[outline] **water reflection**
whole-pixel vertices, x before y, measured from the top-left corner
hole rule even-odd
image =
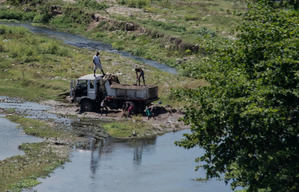
[[[186,191],[193,192],[197,191],[206,192],[226,192],[231,191],[229,187],[225,185],[223,181],[214,180],[210,180],[206,182],[198,182],[194,181],[195,178],[204,176],[204,171],[194,172],[195,165],[194,159],[203,151],[199,149],[193,149],[187,150],[175,146],[174,141],[182,137],[183,132],[171,133],[148,140],[122,141],[110,139],[94,142],[90,145],[92,150],[75,150],[72,154],[71,162],[66,164],[63,168],[59,168],[48,178],[39,180],[43,183],[33,189],[41,192],[54,191],[84,191],[89,192],[98,191],[113,192],[117,191],[128,192],[162,192],[177,192]]]
[[[139,144],[141,145],[136,145],[134,151],[133,161],[136,165],[140,165],[142,160],[143,147],[143,143]]]

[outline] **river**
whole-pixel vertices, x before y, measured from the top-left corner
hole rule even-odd
[[[5,25],[9,25],[25,27],[26,28],[32,32],[36,34],[43,35],[53,38],[61,40],[66,44],[74,46],[80,48],[85,48],[95,50],[102,50],[113,53],[121,55],[125,57],[130,58],[143,63],[151,66],[166,72],[175,74],[177,73],[176,69],[155,61],[132,55],[131,53],[114,49],[112,47],[110,44],[104,43],[100,41],[92,40],[78,35],[70,34],[72,33],[61,32],[47,28],[44,27],[34,26],[30,24],[23,23],[5,22],[0,22],[0,24]]]
[[[17,147],[23,143],[26,143],[41,142],[43,139],[27,135],[26,135],[22,129],[17,128],[18,124],[12,122],[6,119],[4,115],[0,115],[0,161],[7,158],[17,155],[22,155],[25,153],[17,148]]]
[[[225,185],[223,181],[213,179],[206,181],[194,181],[199,177],[204,177],[204,170],[194,171],[196,164],[194,161],[195,157],[203,153],[202,149],[196,148],[187,150],[174,145],[174,141],[179,140],[187,130],[178,132],[165,134],[154,139],[148,139],[133,141],[122,141],[108,140],[90,146],[92,150],[85,150],[77,149],[73,151],[71,159],[72,161],[57,169],[48,177],[44,179],[38,179],[43,183],[30,190],[24,190],[24,192],[32,191],[45,192],[63,192],[67,191],[78,192],[93,192],[97,191],[112,192],[120,191],[125,192],[180,192],[184,191],[193,192],[227,192],[231,191],[230,187]]]
[[[128,191],[132,192],[136,191],[151,192],[159,191],[167,192],[192,191],[211,192],[226,192],[231,191],[230,187],[225,185],[223,181],[219,181],[214,179],[199,182],[194,180],[199,177],[204,177],[204,170],[194,171],[196,164],[193,159],[202,154],[203,150],[199,148],[186,149],[175,146],[174,141],[179,140],[187,130],[175,133],[170,133],[151,139],[146,139],[126,141],[121,141],[113,139],[108,139],[101,141],[92,140],[89,150],[83,149],[74,149],[71,155],[71,162],[66,163],[64,166],[57,169],[48,177],[44,179],[40,179],[41,184],[32,189],[23,191],[53,192],[66,191],[79,192],[83,191],[90,192],[102,190],[106,192],[119,191],[123,192]],[[72,130],[76,130],[76,127],[80,127],[80,121],[73,123],[74,121],[65,117],[61,117],[47,112],[51,107],[32,102],[24,101],[7,97],[0,97],[0,108],[8,109],[13,108],[16,112],[24,114],[27,117],[55,121],[62,124],[66,127],[71,127]],[[17,124],[13,123],[2,117],[0,117],[0,159],[23,154],[23,152],[18,150],[18,145],[27,142],[37,142],[41,140],[24,134],[22,130],[16,128]]]

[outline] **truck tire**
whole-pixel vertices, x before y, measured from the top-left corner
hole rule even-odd
[[[146,105],[145,102],[134,102],[135,106],[135,113],[143,113],[145,109]]]
[[[80,103],[80,111],[82,112],[86,112],[90,111],[88,112],[94,111],[95,107],[93,106],[95,106],[93,101],[89,99],[83,99]]]

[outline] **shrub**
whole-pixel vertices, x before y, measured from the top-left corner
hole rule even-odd
[[[118,3],[122,5],[125,5],[129,7],[136,8],[142,8],[148,5],[149,5],[149,1],[147,0],[118,0]]]
[[[199,34],[197,35],[205,36],[210,35],[208,36],[214,37],[216,36],[216,32],[210,30],[206,27],[201,27],[200,29],[194,30],[187,33],[194,34]]]
[[[43,3],[43,0],[6,0],[9,2],[14,5],[16,5],[25,4],[30,2],[30,4],[35,5],[35,4],[39,4]]]
[[[33,19],[33,22],[36,23],[47,23],[49,19],[47,15],[43,14],[37,14],[39,15],[35,15]]]
[[[198,16],[196,15],[185,15],[184,19],[186,20],[184,21],[192,21],[199,20]]]
[[[4,46],[2,42],[0,42],[0,52],[4,52]]]
[[[22,20],[29,21],[33,21],[33,20],[36,15],[36,13],[34,12],[25,12],[24,14],[23,12]]]
[[[22,14],[24,14],[20,11],[8,10],[1,9],[0,12],[0,19],[10,19],[21,20],[22,18]]]
[[[100,10],[108,8],[108,6],[104,3],[100,2],[102,3],[100,3],[94,0],[79,0],[75,3],[77,4],[81,7],[88,7],[88,8]]]

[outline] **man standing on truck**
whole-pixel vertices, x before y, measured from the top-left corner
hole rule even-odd
[[[97,50],[96,55],[93,56],[94,70],[94,76],[96,77],[95,73],[96,75],[96,69],[99,68],[105,77],[105,74],[102,67],[99,55],[99,50],[98,52]]]
[[[141,67],[138,67],[138,65],[135,65],[136,79],[136,84],[139,85],[140,85],[140,79],[142,76],[144,87],[145,85],[145,83],[144,72]]]

